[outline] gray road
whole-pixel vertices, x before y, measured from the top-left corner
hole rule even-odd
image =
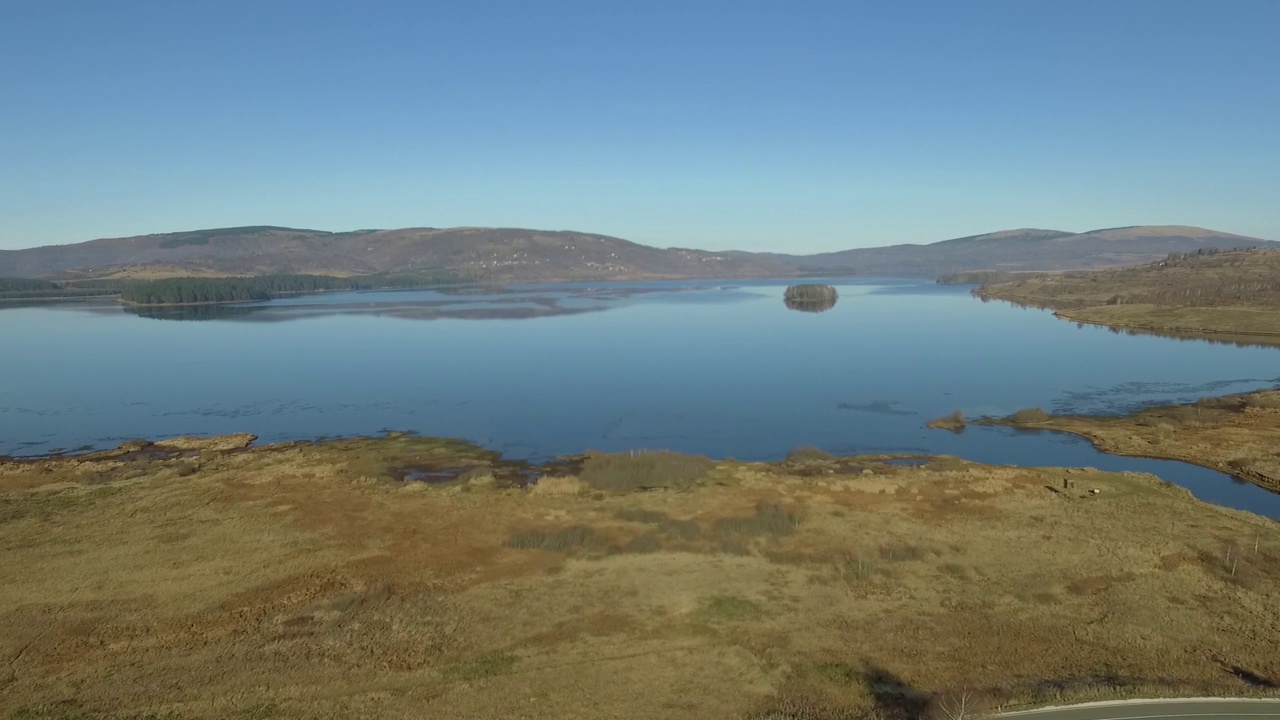
[[[1229,720],[1255,718],[1280,719],[1280,700],[1255,701],[1235,700],[1206,701],[1202,700],[1139,701],[1115,704],[1068,707],[1023,711],[1002,714],[997,717],[1015,720],[1155,720],[1196,718],[1206,720],[1221,718]]]

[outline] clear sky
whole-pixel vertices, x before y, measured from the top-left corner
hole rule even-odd
[[[1190,224],[1280,240],[1280,3],[1275,0],[1081,0],[824,2],[533,0],[283,2],[274,0],[4,0],[0,5],[0,249],[116,236],[258,223],[335,230],[377,227],[481,225],[596,231],[650,244],[804,252],[946,238],[1021,226],[1076,230],[1132,224]]]

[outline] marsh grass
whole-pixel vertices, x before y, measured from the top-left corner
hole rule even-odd
[[[663,451],[634,454],[590,454],[583,463],[581,479],[594,489],[627,492],[662,488],[687,489],[702,481],[715,465],[709,458],[672,452]]]
[[[799,512],[786,510],[780,505],[770,503],[758,505],[755,515],[747,517],[731,517],[719,519],[715,523],[715,530],[722,535],[740,535],[780,537],[794,534],[800,525],[803,518]]]
[[[609,550],[608,543],[592,529],[586,526],[576,525],[556,531],[531,530],[514,533],[505,542],[505,547],[523,550],[542,550],[567,554],[579,551],[595,554],[603,554]]]
[[[670,539],[687,543],[697,541],[701,536],[701,527],[696,521],[675,519],[662,512],[642,509],[621,509],[615,516],[622,520],[656,526],[659,531]]]
[[[624,545],[622,549],[623,553],[646,554],[658,552],[664,549],[664,545],[661,537],[658,532],[651,530],[633,538]]]

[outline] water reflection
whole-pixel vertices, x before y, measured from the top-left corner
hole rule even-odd
[[[207,304],[203,305],[191,305],[152,307],[123,305],[125,312],[144,318],[158,320],[197,321],[218,320],[240,318],[266,310],[266,306],[258,305],[226,304]]]

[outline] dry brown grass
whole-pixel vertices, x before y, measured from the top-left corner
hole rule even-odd
[[[197,455],[154,459],[137,455],[0,464],[0,717],[52,718],[449,717],[600,718],[705,717],[893,717],[925,705],[936,692],[965,686],[994,690],[1002,701],[1122,694],[1153,686],[1174,692],[1249,692],[1240,677],[1279,679],[1280,528],[1254,515],[1207,506],[1147,475],[1079,472],[1080,484],[1105,489],[1097,498],[1073,499],[1046,490],[1063,472],[991,467],[938,457],[923,467],[799,476],[781,466],[720,462],[697,486],[635,493],[549,493],[462,481],[434,485],[399,480],[404,466],[483,468],[500,480],[509,471],[481,451],[440,441],[399,437],[236,450],[188,448]]]

